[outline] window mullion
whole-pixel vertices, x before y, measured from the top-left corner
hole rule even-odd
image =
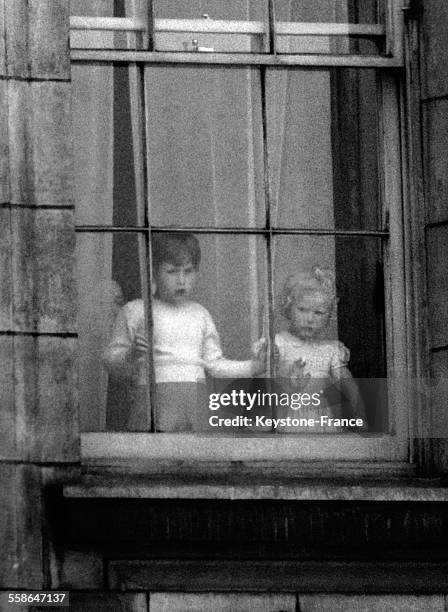
[[[269,37],[268,44],[269,52],[275,56],[276,56],[276,27],[275,4],[275,0],[268,0],[268,29]]]
[[[146,136],[144,106],[143,69],[136,64],[130,64],[129,71],[131,120],[132,126],[132,141],[134,157],[134,165],[136,192],[137,220],[138,225],[146,228],[145,235],[138,234],[138,244],[140,267],[141,291],[145,307],[146,319],[147,340],[148,344],[147,375],[149,383],[149,406],[151,413],[151,432],[154,428],[155,394],[153,356],[153,342],[152,293],[152,278],[148,273],[151,269],[151,252],[150,248],[151,228],[149,216],[146,212],[147,192],[147,171],[145,138]]]
[[[155,30],[154,25],[155,24],[154,13],[153,0],[147,0],[147,34],[148,38],[147,47],[148,51],[154,51]]]
[[[260,69],[261,95],[262,123],[263,141],[263,169],[265,200],[266,230],[267,276],[268,319],[268,329],[266,335],[269,341],[269,360],[267,374],[272,378],[274,374],[273,370],[275,342],[274,331],[274,293],[273,254],[272,250],[273,246],[272,220],[273,216],[273,198],[270,177],[268,129],[267,120],[267,103],[266,90],[267,68],[263,66]]]

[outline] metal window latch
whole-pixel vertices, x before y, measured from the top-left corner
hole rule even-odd
[[[196,52],[213,52],[215,48],[209,47],[199,46],[199,42],[196,38],[192,40],[193,51]],[[210,18],[209,14],[205,13],[201,15],[203,19],[210,19]]]
[[[190,42],[192,43],[193,51],[196,52],[213,52],[214,50],[214,48],[210,47],[199,46],[199,41],[196,39],[194,39]]]

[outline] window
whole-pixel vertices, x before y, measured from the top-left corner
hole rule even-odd
[[[272,337],[287,325],[281,307],[283,286],[288,275],[317,265],[333,271],[340,300],[328,328],[332,339],[339,338],[351,351],[350,369],[361,380],[390,379],[387,408],[379,411],[377,399],[364,393],[370,434],[362,436],[346,430],[328,435],[277,436],[273,430],[243,446],[235,439],[196,438],[193,449],[187,434],[163,434],[142,434],[132,439],[92,433],[83,435],[83,444],[91,455],[104,439],[111,450],[117,442],[120,455],[134,452],[140,444],[148,454],[171,458],[174,448],[187,458],[233,459],[320,459],[406,461],[409,455],[408,412],[390,381],[405,371],[406,288],[403,275],[402,174],[400,120],[401,28],[396,3],[375,1],[255,2],[237,0],[222,2],[133,1],[125,2],[72,2],[72,75],[75,143],[80,304],[80,393],[83,431],[153,431],[158,402],[156,385],[125,382],[107,373],[101,360],[121,305],[137,300],[144,310],[145,336],[152,339],[154,279],[150,275],[150,246],[157,234],[193,232],[200,240],[202,259],[195,299],[212,313],[227,358],[250,359],[250,346],[261,336]],[[147,381],[155,381],[150,350],[139,374]],[[125,413],[135,404],[144,408],[131,426]]]
[[[401,7],[393,0],[369,0],[358,2],[351,0],[302,0],[298,3],[287,0],[234,0],[225,4],[217,0],[194,0],[184,3],[174,0],[102,0],[73,0],[71,11],[71,45],[73,49],[101,48],[106,49],[135,49],[164,52],[178,52],[262,54],[309,54],[342,56],[354,55],[380,56],[400,63],[402,54],[402,22]]]

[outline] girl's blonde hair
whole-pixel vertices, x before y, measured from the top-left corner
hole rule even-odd
[[[316,293],[321,294],[331,306],[337,303],[335,276],[331,270],[326,269],[316,266],[309,272],[299,272],[291,275],[286,278],[280,304],[282,314],[288,318],[291,305],[300,301],[305,294]]]

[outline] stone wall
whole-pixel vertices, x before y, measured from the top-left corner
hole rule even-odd
[[[0,510],[0,584],[5,588],[40,588],[47,584],[46,536],[43,531],[44,520],[43,493],[44,480],[50,481],[60,470],[71,469],[78,459],[76,384],[74,357],[76,338],[76,293],[73,273],[75,238],[73,217],[70,90],[70,70],[68,46],[68,0],[0,0],[0,276],[1,287],[0,310],[0,481],[1,485]]]

